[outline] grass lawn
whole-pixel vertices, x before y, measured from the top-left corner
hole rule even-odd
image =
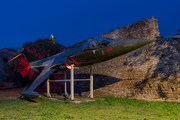
[[[31,102],[24,100],[16,100],[12,99],[6,100],[0,100],[0,120],[3,119],[33,119],[37,120],[41,119],[45,120],[45,119],[49,120],[49,119],[53,120],[68,119],[83,119],[81,120],[91,119],[95,120],[108,119],[112,120],[119,119],[127,119],[125,120],[132,119],[147,120],[152,119],[159,120],[163,120],[167,119],[172,120],[180,119],[180,103],[174,102],[148,102],[136,100],[121,98],[109,97],[105,97],[105,100],[98,100],[90,102],[85,102],[78,104],[72,103],[68,101],[64,102],[58,101],[60,100],[52,101],[40,98],[34,100],[38,102]]]

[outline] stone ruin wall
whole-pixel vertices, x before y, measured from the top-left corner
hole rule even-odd
[[[135,23],[131,24],[133,25],[128,25],[119,29],[113,31],[103,35],[99,35],[105,37],[109,37],[117,39],[156,39],[154,38],[159,37],[158,22],[158,20],[153,17],[151,17],[151,18],[143,20],[144,21],[139,21]]]
[[[97,64],[93,65],[94,79],[94,96],[103,96],[112,95],[116,97],[121,97],[137,99],[154,100],[160,99],[163,100],[180,100],[180,75],[179,71],[180,67],[180,41],[167,41],[165,42],[156,42],[152,43],[132,52],[116,58]],[[154,39],[159,37],[158,20],[153,17],[140,21],[116,30],[112,32],[100,36],[110,37],[118,39],[129,39],[127,38],[134,39],[139,39],[143,38],[148,39]],[[83,96],[89,96],[89,81],[80,82],[76,81],[75,84],[75,92],[80,94]],[[75,78],[89,78],[89,72],[90,74],[89,66],[76,70],[75,71]]]
[[[6,48],[3,49],[0,49],[0,88],[5,87],[10,87],[14,86],[12,81],[14,81],[12,79],[8,77],[3,75],[3,73],[2,68],[3,68],[5,64],[7,64],[8,59],[9,61],[13,55],[17,53]],[[7,61],[4,61],[3,59],[7,59]]]

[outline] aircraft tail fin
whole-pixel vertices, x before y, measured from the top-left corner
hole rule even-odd
[[[28,51],[26,50],[24,50],[23,53],[26,58],[28,62],[28,63],[33,62],[41,59],[37,57]]]
[[[23,54],[26,58],[28,62],[28,63],[33,62],[41,59],[39,59],[39,58],[35,56],[27,50],[25,48],[24,50],[14,57],[7,62],[9,62],[15,59]]]

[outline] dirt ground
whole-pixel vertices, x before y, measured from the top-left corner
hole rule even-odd
[[[0,100],[16,99],[17,99],[17,97],[21,91],[23,91],[24,88],[14,88],[10,89],[6,89],[0,90]],[[64,95],[63,94],[51,93],[52,97],[50,98],[46,97],[46,92],[43,92],[41,88],[40,90],[35,90],[39,92],[42,97],[43,98],[51,100],[59,100],[63,101],[69,99],[69,97],[64,97]],[[96,98],[90,99],[92,98],[82,97],[80,96],[75,94],[74,98],[75,98],[73,102],[78,103],[80,103],[82,101],[93,101],[97,99],[104,99],[102,98]],[[169,102],[172,100],[168,100],[156,99],[154,100],[150,99],[152,100],[146,99],[137,99],[139,100],[152,102],[153,101],[169,101]],[[178,101],[173,101],[176,102],[180,102],[180,100],[176,100]]]
[[[22,92],[24,88],[13,88],[9,89],[6,89],[0,90],[0,100],[16,99],[20,92]],[[35,90],[39,92],[42,97],[43,98],[51,100],[60,100],[62,101],[69,100],[69,96],[67,97],[66,98],[62,92],[62,94],[52,93],[51,92],[52,97],[48,98],[50,97],[46,97],[46,92],[44,91],[43,93],[42,89],[38,90]],[[75,94],[74,99],[72,102],[77,103],[79,103],[83,101],[93,101],[97,99],[103,99],[101,98],[93,98],[93,99],[86,97],[82,97],[78,95]]]
[[[13,89],[10,88],[8,89],[6,89],[0,90],[0,100],[5,99],[17,99],[17,96],[19,95],[19,91],[20,92],[24,89],[22,88],[11,88]]]

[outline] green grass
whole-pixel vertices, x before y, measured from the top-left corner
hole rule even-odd
[[[108,120],[123,119],[127,120],[132,119],[138,120],[136,119],[143,120],[166,120],[164,119],[173,120],[180,120],[180,103],[174,102],[148,102],[136,100],[121,98],[109,97],[105,97],[105,100],[98,100],[90,102],[85,102],[78,104],[72,103],[68,101],[64,102],[62,102],[58,100],[56,101],[52,101],[39,98],[40,99],[36,99],[36,103],[23,100],[0,100],[0,120],[13,119],[33,119],[37,120],[41,119],[46,120],[52,119],[50,120],[69,119],[76,119],[74,120],[80,119],[84,120],[88,119],[99,120],[103,119]]]

